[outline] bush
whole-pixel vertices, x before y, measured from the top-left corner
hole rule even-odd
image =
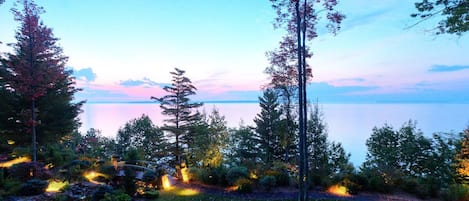
[[[246,167],[233,167],[227,172],[226,177],[227,181],[229,185],[234,185],[238,180],[243,178],[246,179],[250,176],[249,175],[248,171]]]
[[[35,179],[30,179],[32,180],[29,180],[25,183],[21,184],[21,189],[19,193],[21,195],[28,195],[26,196],[33,195],[38,195],[44,193],[47,188],[48,184],[48,181]]]
[[[378,192],[383,193],[390,193],[394,191],[394,190],[393,186],[386,184],[383,177],[377,176],[371,176],[373,177],[369,178],[368,187],[369,190]]]
[[[236,187],[237,185],[236,191],[240,193],[251,193],[253,189],[252,184],[252,183],[249,179],[245,178],[239,178],[234,184]]]
[[[159,192],[155,190],[147,190],[149,191],[145,191],[143,195],[143,198],[150,199],[155,199],[159,197]]]
[[[261,178],[259,182],[263,188],[267,191],[270,191],[272,188],[276,186],[276,177],[268,175],[269,176],[265,176]]]
[[[267,176],[274,176],[276,180],[276,186],[288,186],[290,183],[290,177],[287,171],[285,170],[269,170],[264,173],[266,177]]]
[[[452,184],[447,190],[443,191],[442,196],[442,200],[447,201],[469,201],[469,186],[461,184]]]
[[[124,173],[125,171],[125,175],[123,179],[123,186],[125,193],[132,196],[136,193],[137,189],[137,186],[134,180],[135,176],[135,174],[133,170],[129,168],[125,168]]]
[[[149,183],[152,182],[156,181],[157,177],[156,173],[152,171],[148,171],[144,172],[144,173],[142,177],[142,181]]]
[[[190,177],[192,180],[196,180],[201,182],[205,184],[214,185],[226,186],[228,183],[226,178],[227,178],[226,174],[226,169],[222,167],[211,169],[213,168],[190,168],[189,171]]]
[[[131,201],[132,199],[132,197],[121,191],[115,191],[111,193],[107,192],[104,195],[103,199],[99,200],[102,201]]]
[[[350,194],[355,194],[362,190],[367,186],[368,186],[368,181],[367,177],[361,174],[351,173],[353,174],[349,175],[349,179],[351,183],[355,184],[356,185],[347,186],[348,189]]]
[[[0,195],[16,195],[20,192],[21,188],[21,184],[22,182],[18,180],[10,178],[11,179],[5,179],[3,183],[1,184],[2,188],[0,188]]]
[[[110,176],[112,178],[117,173],[115,167],[112,165],[103,165],[99,167],[99,172],[106,175]]]
[[[52,174],[46,169],[42,163],[36,162],[26,162],[22,163],[16,164],[11,167],[9,171],[11,177],[21,181],[24,182],[33,179],[43,180],[47,180],[51,178]]]
[[[91,198],[91,201],[101,201],[99,200],[104,199],[106,193],[110,194],[111,193],[113,192],[113,188],[110,186],[106,185],[102,185],[97,188],[97,189],[93,191]]]

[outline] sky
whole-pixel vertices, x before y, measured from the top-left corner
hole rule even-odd
[[[75,0],[38,0],[35,2],[44,8],[46,12],[40,16],[44,24],[53,29],[54,35],[60,39],[59,44],[69,58],[67,66],[74,71],[78,87],[84,89],[76,95],[76,99],[91,102],[111,102],[150,101],[151,96],[160,97],[164,95],[162,87],[172,82],[170,73],[176,67],[184,70],[198,90],[192,99],[204,101],[256,101],[268,79],[264,71],[269,64],[265,52],[276,49],[285,31],[272,26],[276,14],[268,0],[121,0],[117,1]],[[326,32],[324,18],[318,23],[319,37],[308,43],[314,55],[308,62],[312,68],[314,77],[308,88],[308,99],[323,102],[355,103],[360,102],[416,102],[469,103],[469,39],[467,34],[460,37],[449,35],[436,36],[429,31],[438,22],[437,18],[409,27],[418,21],[409,16],[415,12],[413,0],[386,0],[374,1],[371,5],[368,0],[339,1],[338,9],[346,15],[341,31],[335,36]],[[6,44],[15,42],[14,36],[19,24],[10,12],[15,0],[7,0],[0,7],[0,52],[12,51]]]

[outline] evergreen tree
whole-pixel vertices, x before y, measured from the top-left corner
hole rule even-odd
[[[308,118],[307,133],[307,142],[308,158],[310,175],[313,179],[313,184],[321,184],[328,183],[329,179],[337,175],[349,173],[353,171],[353,166],[349,163],[350,154],[345,152],[344,148],[342,147],[341,143],[331,142],[328,139],[327,125],[324,120],[323,114],[317,102],[315,103],[310,112],[310,117]]]
[[[285,131],[280,128],[285,128],[281,125],[285,122],[281,118],[281,111],[279,107],[278,99],[278,95],[273,89],[268,89],[263,92],[263,97],[259,97],[259,103],[261,108],[261,112],[257,115],[254,121],[256,125],[256,137],[259,143],[259,147],[260,155],[263,161],[266,165],[270,165],[276,160],[281,160],[284,153],[281,146],[280,139],[281,133]]]
[[[316,103],[310,113],[310,117],[308,118],[307,133],[307,142],[308,160],[312,176],[315,177],[326,177],[330,175],[329,166],[329,146],[327,130],[327,126],[324,121],[322,113],[320,111],[318,104]]]
[[[456,158],[457,162],[456,164],[457,170],[456,168],[457,175],[459,182],[463,183],[464,184],[469,184],[469,128],[465,130],[464,131],[463,138],[461,141],[461,147],[459,153],[457,153]]]
[[[172,148],[173,153],[175,157],[176,163],[181,163],[181,157],[184,153],[183,149],[188,147],[188,143],[191,137],[187,136],[189,132],[192,123],[199,118],[199,114],[193,111],[202,105],[202,103],[195,102],[191,102],[189,96],[196,94],[196,87],[192,84],[191,80],[184,75],[186,71],[176,68],[175,71],[170,73],[173,77],[171,86],[165,86],[163,89],[169,94],[161,98],[153,97],[150,98],[160,102],[160,107],[162,110],[162,114],[167,116],[170,118],[165,120],[166,124],[161,128],[167,131],[172,135],[174,142]]]
[[[224,155],[223,153],[227,146],[228,136],[228,130],[226,125],[227,123],[224,116],[219,113],[218,109],[214,108],[211,113],[207,118],[203,114],[203,118],[200,120],[204,121],[200,123],[194,128],[197,128],[194,133],[193,142],[189,147],[191,148],[188,154],[192,155],[192,160],[193,164],[200,163],[204,166],[215,167],[219,167],[224,160]]]
[[[123,156],[132,148],[136,149],[142,152],[144,159],[150,161],[154,161],[166,155],[167,142],[161,129],[160,129],[153,124],[151,120],[148,116],[143,114],[141,117],[133,119],[127,122],[124,127],[118,130],[117,139],[117,143],[119,152]]]
[[[230,140],[230,149],[229,153],[233,154],[231,157],[232,162],[241,166],[249,167],[249,169],[254,168],[258,166],[257,162],[260,161],[260,157],[258,156],[259,144],[257,139],[256,141],[255,134],[253,128],[247,127],[249,126],[240,125],[240,127],[236,129],[231,131]]]
[[[7,94],[0,102],[8,104],[7,111],[1,114],[3,124],[0,130],[8,135],[22,135],[17,137],[18,143],[23,143],[25,134],[32,134],[32,150],[33,160],[36,160],[37,144],[52,139],[56,140],[63,136],[71,133],[78,125],[77,116],[83,102],[72,104],[73,94],[78,90],[73,86],[74,82],[70,72],[64,69],[68,57],[63,55],[62,50],[57,44],[58,39],[53,36],[52,31],[41,22],[39,15],[45,11],[30,0],[22,0],[23,10],[12,9],[16,20],[21,23],[19,29],[16,33],[16,43],[12,45],[14,52],[6,54],[6,58],[2,59],[2,66],[0,72],[0,76],[3,80],[1,84],[0,91]],[[27,130],[20,128],[19,123],[28,128]]]

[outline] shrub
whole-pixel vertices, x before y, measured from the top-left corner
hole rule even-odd
[[[226,169],[222,167],[217,167],[219,168],[190,168],[189,171],[190,177],[192,180],[196,180],[201,182],[205,184],[214,185],[226,186],[228,183],[226,180]]]
[[[102,185],[97,188],[97,189],[93,191],[91,198],[91,201],[99,201],[104,198],[106,193],[108,193],[108,194],[113,192],[113,188],[110,186],[106,185]]]
[[[355,194],[362,190],[367,186],[368,186],[368,181],[367,177],[362,174],[359,174],[354,173],[350,174],[348,178],[349,178],[350,182],[356,184],[352,186],[347,186],[350,191],[349,193],[351,194]]]
[[[26,162],[22,163],[16,164],[11,167],[9,171],[11,177],[12,177],[23,182],[33,179],[43,180],[47,180],[51,178],[52,174],[46,169],[42,163],[34,162]]]
[[[249,175],[248,171],[246,167],[233,167],[227,172],[226,177],[227,180],[229,185],[231,185],[235,184],[238,180],[242,178],[246,179],[250,176]]]
[[[446,190],[442,192],[442,200],[447,201],[469,201],[469,186],[461,184],[453,184]]]
[[[0,188],[0,195],[16,195],[20,192],[21,188],[21,181],[11,178],[7,179],[6,178],[2,184],[2,188]]]
[[[143,198],[150,199],[155,199],[159,197],[159,192],[155,190],[147,190],[149,191],[145,191],[143,195]]]
[[[135,175],[134,171],[130,168],[125,168],[124,173],[125,171],[125,175],[123,179],[123,187],[126,194],[131,195],[131,196],[135,194],[137,190],[137,186],[134,180],[135,176]]]
[[[373,177],[369,178],[368,186],[369,190],[370,190],[382,193],[390,193],[394,191],[394,189],[392,185],[386,184],[385,179],[379,176],[371,176]]]
[[[132,197],[121,191],[115,191],[111,193],[107,192],[104,195],[103,199],[99,200],[102,201],[131,201],[132,199]]]
[[[116,175],[116,170],[114,166],[112,165],[103,165],[99,167],[99,172],[109,176],[112,177],[115,175]]]
[[[44,193],[48,185],[48,181],[35,179],[31,179],[21,185],[21,189],[19,193],[21,195],[38,195]]]
[[[265,176],[261,178],[259,182],[263,188],[267,191],[270,191],[272,188],[276,186],[276,177],[268,175],[269,176]]]
[[[234,184],[236,187],[237,185],[236,191],[240,193],[251,193],[253,189],[252,184],[252,183],[249,179],[245,178],[239,178]]]
[[[276,180],[276,186],[288,186],[290,183],[290,177],[287,171],[285,170],[269,170],[264,173],[267,176],[274,176]]]
[[[142,177],[142,181],[147,182],[147,183],[156,181],[157,177],[156,173],[152,171],[148,171],[144,172],[144,173]]]

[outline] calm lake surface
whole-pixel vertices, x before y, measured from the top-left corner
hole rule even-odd
[[[417,121],[417,126],[426,136],[430,136],[436,132],[459,132],[468,127],[469,123],[469,104],[320,104],[324,114],[324,118],[328,126],[329,139],[337,142],[341,142],[346,150],[352,154],[351,161],[357,168],[365,159],[367,149],[365,143],[367,138],[371,135],[373,127],[380,127],[387,123],[397,129],[401,127],[403,123],[411,119]],[[132,119],[137,118],[144,114],[148,115],[157,126],[162,126],[165,117],[161,115],[161,111],[158,104],[154,103],[88,103],[83,106],[83,113],[79,115],[82,123],[80,130],[84,134],[89,128],[93,128],[101,130],[103,135],[109,137],[115,137],[119,128],[124,126],[126,122]],[[204,105],[204,109],[208,114],[215,107],[224,115],[229,127],[238,127],[241,121],[246,125],[253,125],[253,119],[260,110],[258,103],[210,103]]]

